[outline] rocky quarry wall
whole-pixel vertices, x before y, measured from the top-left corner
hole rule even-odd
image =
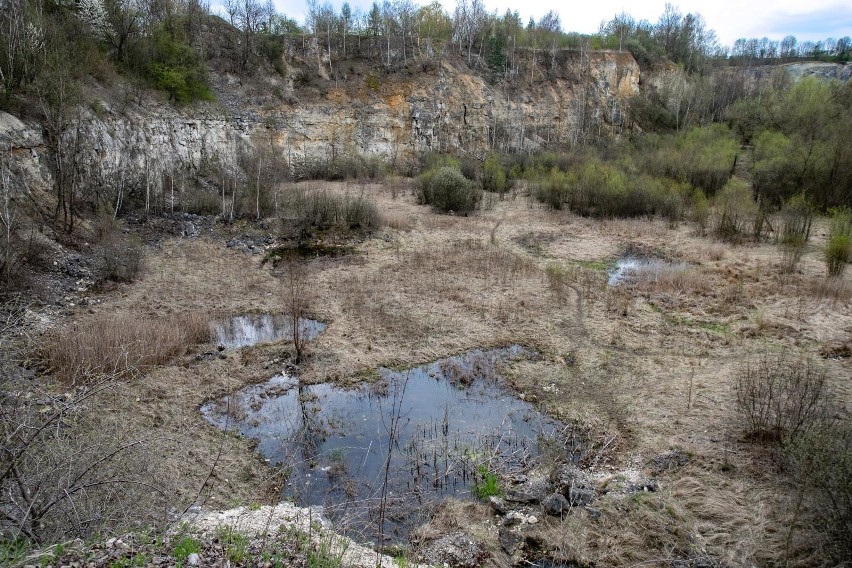
[[[292,88],[292,79],[270,80],[269,92],[282,88],[288,91],[286,98],[252,97],[234,77],[214,76],[214,84],[220,103],[198,104],[183,108],[140,98],[119,104],[106,98],[82,109],[75,123],[68,131],[87,171],[98,178],[166,172],[179,168],[191,172],[212,163],[233,169],[240,148],[266,146],[290,164],[307,159],[326,159],[346,155],[376,156],[389,161],[406,160],[427,151],[463,151],[480,157],[490,150],[534,151],[542,148],[568,145],[616,135],[624,131],[627,99],[639,90],[639,68],[630,54],[601,52],[586,54],[567,51],[541,54],[520,87],[506,88],[494,86],[459,62],[445,61],[421,73],[391,74],[374,81],[360,77],[339,82],[320,92],[314,88]],[[0,141],[35,181],[49,186],[46,149],[40,124],[0,113]]]
[[[111,178],[182,170],[192,172],[211,164],[234,170],[240,148],[266,147],[290,165],[306,159],[328,159],[345,155],[377,156],[396,163],[430,151],[460,151],[480,157],[489,151],[531,151],[568,146],[619,136],[633,128],[626,117],[629,98],[640,92],[640,68],[628,52],[582,52],[564,51],[534,53],[515,82],[493,85],[458,60],[444,61],[424,71],[392,74],[379,78],[359,76],[332,83],[325,89],[293,87],[294,65],[289,77],[267,78],[268,89],[250,93],[235,76],[213,75],[219,103],[180,107],[141,98],[117,104],[106,98],[81,110],[77,123],[69,129],[89,177],[107,183]],[[0,112],[0,144],[12,154],[18,170],[27,174],[30,183],[48,188],[51,182],[41,126]],[[789,65],[792,78],[814,75],[848,78],[847,66],[815,63],[813,73],[806,64]],[[652,84],[681,79],[674,68],[654,75],[642,76],[643,83]]]

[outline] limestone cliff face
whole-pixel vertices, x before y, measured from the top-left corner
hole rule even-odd
[[[527,76],[517,78],[510,87],[489,84],[481,75],[471,72],[463,63],[445,61],[424,71],[378,78],[370,76],[342,82],[323,93],[303,93],[292,89],[288,94],[289,104],[268,102],[246,114],[252,101],[232,100],[228,106],[235,115],[242,114],[256,143],[269,142],[291,162],[305,157],[328,158],[346,154],[378,155],[391,160],[403,159],[428,151],[459,151],[481,156],[490,150],[515,151],[557,147],[619,135],[625,127],[624,112],[628,98],[638,92],[639,68],[632,56],[625,53],[598,52],[589,54],[562,51],[539,53]]]
[[[322,89],[301,87],[293,90],[291,82],[270,80],[269,91],[285,91],[287,97],[252,96],[234,78],[216,77],[220,104],[178,108],[159,102],[137,100],[119,105],[105,100],[93,109],[82,109],[74,131],[86,173],[105,182],[114,177],[166,172],[178,168],[192,172],[214,161],[226,169],[235,166],[239,148],[264,145],[290,163],[313,158],[329,158],[350,154],[375,155],[392,161],[405,160],[427,151],[461,151],[480,157],[491,150],[530,151],[560,147],[619,135],[626,128],[624,117],[627,99],[638,92],[639,67],[629,53],[599,52],[545,51],[530,55],[525,75],[515,77],[510,86],[490,84],[459,61],[446,61],[426,69],[393,74],[379,78],[359,76]],[[40,126],[4,114],[0,120],[0,141],[30,163],[30,173],[47,171]]]

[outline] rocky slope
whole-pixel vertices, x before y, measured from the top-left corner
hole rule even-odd
[[[625,129],[624,111],[628,98],[638,92],[639,67],[629,53],[600,52],[588,54],[565,51],[537,55],[522,76],[508,87],[492,85],[460,61],[445,60],[439,64],[378,77],[368,73],[333,82],[318,74],[308,85],[301,79],[312,65],[309,58],[291,63],[287,77],[265,77],[252,83],[227,75],[213,75],[219,103],[177,108],[143,94],[132,96],[100,95],[92,105],[81,110],[74,136],[88,174],[107,183],[113,177],[172,171],[177,168],[192,172],[212,163],[228,168],[235,166],[240,147],[269,147],[290,165],[306,159],[327,159],[344,155],[373,155],[396,164],[427,151],[461,151],[480,157],[490,150],[532,151],[617,135]],[[0,113],[0,141],[25,163],[34,180],[46,186],[45,150],[39,125]]]
[[[638,64],[629,53],[564,51],[525,53],[526,61],[510,80],[494,85],[459,59],[413,63],[389,75],[369,66],[332,81],[321,56],[308,50],[290,55],[286,73],[243,78],[213,71],[212,80],[218,103],[177,107],[164,103],[157,95],[96,90],[90,105],[81,109],[73,131],[85,177],[92,183],[107,187],[147,179],[159,190],[165,174],[178,170],[191,174],[212,164],[223,171],[236,171],[240,149],[266,148],[291,167],[312,160],[327,160],[346,155],[374,156],[399,166],[428,151],[462,152],[480,158],[490,151],[537,151],[616,137],[634,128],[625,115],[629,99],[640,92],[640,82],[672,96],[684,91],[687,80],[677,68],[668,67],[641,74]],[[0,145],[11,150],[19,174],[25,173],[29,187],[49,188],[51,182],[40,124],[0,112]],[[849,65],[820,63],[797,63],[781,66],[793,79],[808,76],[849,80]],[[741,70],[757,81],[769,79],[778,67],[769,66]]]

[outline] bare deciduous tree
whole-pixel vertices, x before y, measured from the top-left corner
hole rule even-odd
[[[5,151],[0,157],[0,228],[3,232],[0,236],[0,272],[2,279],[7,281],[11,279],[14,262],[13,234],[16,228],[17,205],[13,196],[14,191],[12,177]]]
[[[305,266],[292,254],[284,263],[284,282],[283,299],[292,319],[291,328],[292,340],[295,352],[295,361],[298,365],[303,359],[305,346],[308,339],[306,324],[306,319],[311,303],[310,283]]]

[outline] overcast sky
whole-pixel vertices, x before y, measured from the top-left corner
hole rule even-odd
[[[704,17],[709,27],[715,30],[721,44],[730,46],[738,37],[780,39],[787,35],[794,35],[801,41],[852,36],[852,2],[831,0],[685,0],[672,2],[682,13],[697,12]],[[655,23],[664,10],[665,0],[588,0],[558,3],[545,0],[483,0],[490,12],[496,8],[501,15],[508,8],[519,11],[525,23],[532,15],[536,20],[550,9],[556,9],[560,14],[564,31],[595,33],[601,21],[611,19],[613,15],[625,11],[637,19],[646,19]],[[303,24],[306,0],[273,0],[279,11]],[[373,0],[349,0],[352,7],[367,9]],[[441,2],[450,13],[454,7],[454,0],[447,0]],[[337,11],[344,0],[330,0]],[[428,0],[413,0],[424,5]],[[220,4],[217,0],[211,0],[212,5]],[[318,0],[321,5],[326,0]]]

